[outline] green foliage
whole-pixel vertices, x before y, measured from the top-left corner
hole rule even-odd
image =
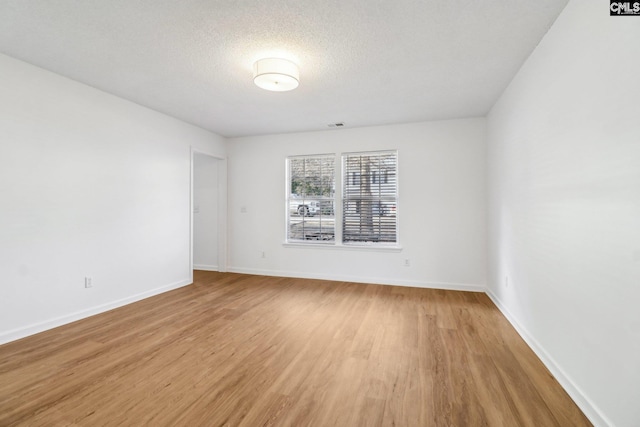
[[[335,161],[334,157],[320,157],[316,158],[299,158],[290,160],[291,193],[299,196],[310,197],[332,197],[335,191],[335,183],[334,179]]]

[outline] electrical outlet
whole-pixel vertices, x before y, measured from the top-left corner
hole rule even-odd
[[[84,284],[85,288],[91,288],[92,286],[92,277],[85,277],[85,279]]]
[[[408,259],[404,259],[404,264],[402,264],[406,267],[409,267],[410,265],[410,260]]]
[[[266,258],[266,253],[267,252],[263,251],[261,253],[261,258]]]

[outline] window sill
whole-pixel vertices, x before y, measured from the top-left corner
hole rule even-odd
[[[386,245],[351,245],[328,243],[297,243],[285,242],[282,247],[293,248],[316,249],[343,250],[352,251],[362,251],[385,252],[399,253],[404,249],[400,246]]]

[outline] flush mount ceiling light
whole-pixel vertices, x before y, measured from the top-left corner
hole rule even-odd
[[[284,59],[276,58],[267,58],[256,61],[253,66],[254,76],[254,83],[260,88],[272,91],[288,91],[297,88],[299,84],[299,74],[298,67],[292,62]]]

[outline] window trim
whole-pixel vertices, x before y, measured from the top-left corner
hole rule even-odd
[[[395,193],[396,213],[395,226],[396,242],[344,242],[343,229],[343,203],[345,198],[344,191],[344,185],[341,185],[339,197],[340,207],[340,245],[347,247],[368,248],[401,248],[400,241],[400,183],[400,169],[399,165],[400,161],[399,152],[397,149],[387,149],[383,150],[373,150],[346,152],[340,153],[341,165],[341,176],[345,176],[345,158],[350,155],[365,155],[388,154],[393,153],[395,156],[395,175],[396,173]],[[387,183],[389,178],[385,175],[384,181]],[[361,178],[359,176],[357,182],[359,183]]]
[[[335,245],[338,241],[338,217],[336,211],[338,207],[338,194],[336,190],[338,185],[337,178],[338,177],[336,165],[338,159],[336,153],[322,153],[318,154],[305,154],[286,156],[285,161],[285,210],[284,245],[317,246],[315,247],[326,246],[330,247]],[[334,162],[333,168],[334,170],[334,189],[332,198],[334,210],[334,240],[289,240],[289,230],[291,214],[290,212],[291,186],[290,161],[293,159],[305,159],[307,158],[333,158]]]
[[[304,154],[285,156],[285,208],[284,223],[285,221],[283,247],[310,249],[316,248],[334,250],[385,252],[400,252],[403,250],[400,237],[401,221],[400,154],[398,149],[381,150]],[[344,167],[343,156],[353,154],[364,154],[389,153],[394,152],[396,156],[396,242],[385,243],[365,242],[343,242],[343,232],[342,228],[343,212],[342,208],[343,198],[343,179],[351,179],[344,176]],[[333,198],[335,215],[334,236],[334,241],[310,240],[295,240],[289,241],[288,237],[289,217],[289,200],[291,188],[289,165],[289,159],[315,157],[331,157],[335,158],[336,162],[340,161],[339,168],[334,165],[334,181],[335,189]]]

